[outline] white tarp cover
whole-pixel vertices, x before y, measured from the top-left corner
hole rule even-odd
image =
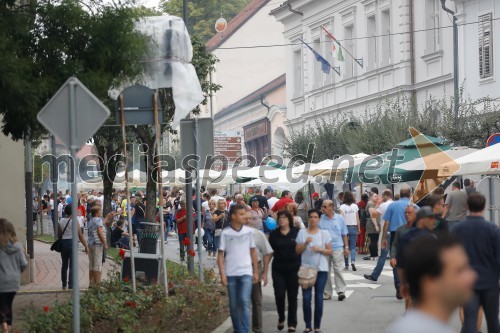
[[[137,79],[135,83],[140,83],[152,89],[165,88],[172,88],[175,107],[175,112],[172,127],[176,128],[179,124],[180,120],[184,118],[203,101],[204,97],[199,80],[194,67],[191,63],[193,55],[193,50],[190,37],[182,19],[174,16],[166,15],[160,16],[145,17],[136,23],[136,29],[151,38],[147,54],[147,59],[144,59],[144,72],[141,78]],[[108,94],[115,100],[123,89],[112,89]]]

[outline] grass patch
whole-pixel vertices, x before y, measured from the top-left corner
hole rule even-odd
[[[37,235],[33,237],[35,238],[34,239],[42,242],[49,243],[53,243],[55,241],[54,236],[50,235]]]

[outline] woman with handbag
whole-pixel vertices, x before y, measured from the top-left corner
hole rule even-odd
[[[217,253],[219,247],[221,235],[225,220],[227,219],[228,213],[226,210],[226,201],[223,199],[219,199],[217,202],[217,208],[212,215],[212,219],[215,224],[214,237],[214,251]]]
[[[300,257],[296,252],[296,238],[298,231],[294,226],[293,216],[287,211],[282,210],[277,213],[278,227],[270,233],[269,242],[274,252],[274,259],[272,265],[272,275],[275,298],[279,319],[277,326],[278,330],[283,330],[285,323],[285,298],[288,298],[288,332],[295,332],[297,323],[298,272],[300,265]]]
[[[58,221],[58,231],[59,239],[55,242],[60,242],[59,249],[55,250],[61,253],[62,264],[61,273],[62,287],[65,291],[69,286],[69,290],[73,288],[72,273],[72,237],[73,233],[72,231],[74,226],[72,218],[72,205],[67,205],[64,209],[65,213],[67,217],[63,218]],[[78,228],[78,237],[80,241],[84,247],[86,254],[88,251],[88,247],[79,224],[80,223],[75,223]],[[69,284],[68,281],[68,267],[69,269]]]
[[[312,293],[312,288],[314,287],[315,296],[314,315],[314,332],[321,332],[320,328],[323,311],[323,294],[327,280],[328,270],[328,258],[332,253],[330,235],[328,231],[320,229],[318,225],[320,220],[320,211],[312,209],[308,213],[308,228],[300,230],[297,237],[296,253],[301,256],[301,265],[298,275],[303,295],[303,313],[306,326],[304,333],[313,332],[312,325],[312,311],[311,307]]]

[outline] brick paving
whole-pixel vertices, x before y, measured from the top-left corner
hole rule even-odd
[[[21,286],[20,292],[49,291],[59,291],[62,289],[61,274],[61,268],[62,262],[60,254],[49,249],[51,245],[43,242],[35,241],[34,244],[36,276],[35,282],[30,284]],[[89,284],[89,279],[88,275],[89,267],[89,262],[87,254],[84,252],[79,252],[79,285],[80,289],[86,289]],[[103,266],[102,276],[104,280],[112,268],[112,263],[110,259],[107,259]]]

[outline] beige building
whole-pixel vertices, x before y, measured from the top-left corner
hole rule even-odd
[[[283,45],[283,26],[268,14],[273,3],[268,0],[253,0],[233,19],[229,22],[226,31],[217,34],[207,42],[207,47],[219,60],[212,76],[213,82],[223,86],[214,96],[212,102],[213,108],[214,130],[218,132],[242,133],[242,154],[250,154],[256,158],[258,163],[266,156],[270,154],[281,154],[283,149],[283,143],[288,132],[285,126],[286,100],[285,55],[281,47],[268,48],[252,47],[259,45]],[[201,116],[210,116],[209,109]]]
[[[3,156],[0,160],[0,167],[2,178],[2,183],[3,191],[0,191],[0,217],[6,219],[14,224],[15,229],[18,239],[26,250],[26,221],[25,198],[25,176],[24,172],[25,168],[24,153],[24,146],[22,141],[15,142],[8,137],[0,133],[0,156]],[[27,278],[30,274],[24,274]]]

